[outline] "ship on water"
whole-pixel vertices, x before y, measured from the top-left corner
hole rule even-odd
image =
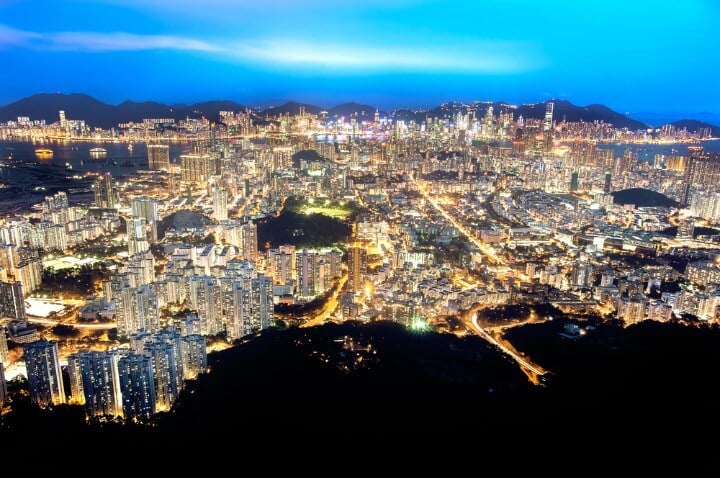
[[[48,159],[53,157],[54,153],[55,152],[51,149],[43,148],[37,148],[39,149],[35,149],[35,155],[40,159]]]
[[[107,154],[107,150],[104,148],[98,147],[94,147],[89,150],[90,156],[94,158],[99,158],[103,157]]]

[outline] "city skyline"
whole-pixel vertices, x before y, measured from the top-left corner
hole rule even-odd
[[[186,103],[208,99],[230,99],[247,104],[295,100],[324,105],[354,100],[383,108],[426,107],[447,101],[493,100],[519,104],[564,98],[576,104],[602,103],[621,113],[719,113],[718,87],[710,79],[719,39],[710,32],[720,12],[713,2],[695,1],[682,4],[641,2],[626,5],[613,1],[595,5],[569,5],[563,2],[454,2],[450,5],[437,1],[353,2],[332,3],[322,0],[300,5],[278,0],[257,4],[216,0],[199,6],[191,2],[120,2],[97,0],[78,5],[70,2],[11,2],[1,6],[0,41],[8,72],[0,102],[4,104],[38,92],[84,92],[113,104],[126,99]]]

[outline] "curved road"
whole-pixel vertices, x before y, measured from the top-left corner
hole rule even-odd
[[[523,371],[535,385],[541,385],[540,377],[547,373],[547,372],[538,366],[529,362],[525,359],[496,339],[479,325],[477,321],[477,314],[476,312],[471,315],[471,322],[473,330],[484,339],[497,347],[503,352],[509,356],[518,363]]]

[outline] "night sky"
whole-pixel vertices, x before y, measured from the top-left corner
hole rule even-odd
[[[717,0],[647,1],[472,0],[468,1],[416,0],[269,0],[257,1],[235,0],[0,0],[0,105],[40,92],[86,93],[108,103],[153,100],[169,103],[229,99],[253,106],[268,105],[291,99],[328,107],[346,101],[365,102],[385,109],[432,106],[443,101],[485,100],[530,103],[559,97],[580,105],[602,103],[622,113],[720,113],[720,34],[720,4]]]

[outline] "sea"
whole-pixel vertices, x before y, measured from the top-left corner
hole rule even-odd
[[[598,143],[597,149],[612,149],[615,156],[623,156],[626,151],[630,150],[638,156],[638,160],[652,163],[656,154],[667,156],[687,156],[687,150],[688,146],[702,146],[706,152],[715,153],[720,153],[720,139],[703,140],[696,143]]]
[[[110,172],[114,177],[131,175],[138,170],[147,169],[147,143],[70,141],[44,142],[18,141],[0,141],[0,161],[7,164],[15,164],[19,163],[30,164],[50,165],[72,170],[79,173],[88,172]],[[179,156],[191,150],[191,143],[174,142],[169,144],[170,162],[179,162]],[[37,148],[51,149],[53,153],[52,157],[40,157],[35,154]],[[94,148],[104,148],[107,152],[103,154],[93,154],[89,151]],[[12,179],[13,170],[9,169],[1,176],[7,179]]]

